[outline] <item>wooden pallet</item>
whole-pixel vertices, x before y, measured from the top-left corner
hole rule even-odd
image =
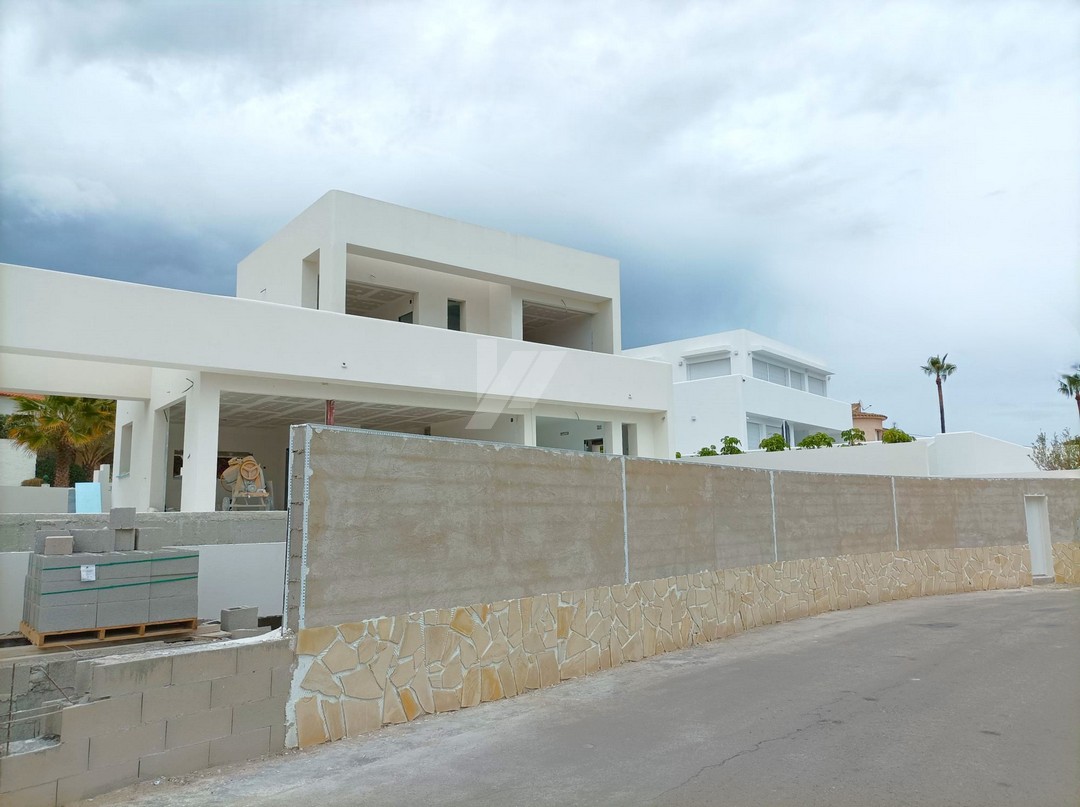
[[[24,622],[20,622],[20,632],[36,647],[82,645],[131,639],[154,638],[193,633],[197,627],[197,618],[158,622],[43,633],[37,631]]]

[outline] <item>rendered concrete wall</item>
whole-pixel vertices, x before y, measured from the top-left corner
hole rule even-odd
[[[0,486],[0,518],[4,514],[12,514],[42,512],[67,512],[70,502],[71,488],[34,487],[15,485]]]
[[[244,511],[238,512],[196,512],[136,513],[136,528],[148,531],[140,537],[144,544],[141,548],[157,549],[166,546],[185,546],[284,542],[286,538],[287,513],[283,511],[274,512]],[[0,552],[32,549],[34,533],[41,521],[62,528],[96,528],[108,525],[108,514],[74,514],[51,512],[25,512],[16,514],[0,514]]]
[[[624,577],[621,458],[484,444],[337,429],[298,427],[293,432],[310,436],[307,518],[305,624],[334,624],[364,615],[406,612],[415,609],[519,596],[566,587],[585,588]],[[290,589],[290,599],[299,597],[299,586]]]
[[[36,464],[36,455],[25,450],[13,441],[6,439],[0,439],[0,486],[19,486],[25,480],[34,477]]]
[[[1080,479],[927,479],[764,471],[339,429],[295,426],[293,489],[302,491],[305,478],[311,489],[292,516],[287,623],[294,628],[332,624],[418,610],[520,597],[539,592],[578,589],[778,561],[920,549],[1018,545],[1027,542],[1023,495],[1047,495],[1053,542],[1080,540]]]

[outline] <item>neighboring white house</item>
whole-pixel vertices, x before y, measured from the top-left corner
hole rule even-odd
[[[851,404],[828,398],[830,372],[822,361],[791,346],[742,329],[622,351],[624,355],[661,361],[670,364],[674,389],[671,420],[675,449],[689,455],[708,445],[719,444],[724,436],[738,437],[743,448],[756,449],[763,438],[779,432],[791,446],[814,432],[824,432],[838,439],[840,432],[851,427]]]
[[[1060,475],[1077,476],[1080,472],[1041,472],[1031,458],[1031,448],[972,432],[955,432],[919,439],[909,443],[887,444],[880,442],[870,442],[852,447],[836,445],[830,448],[793,450],[778,452],[756,451],[739,455],[697,458],[692,461],[723,465],[776,470],[877,475],[930,477],[1055,476]]]
[[[667,420],[672,393],[669,368],[617,353],[621,345],[619,266],[615,260],[447,219],[338,191],[330,191],[239,264],[235,299],[10,265],[0,265],[0,388],[10,391],[93,396],[118,399],[113,505],[207,511],[220,507],[219,471],[230,455],[254,453],[274,487],[275,506],[284,507],[289,424],[324,421],[331,400],[337,425],[653,457],[672,456]],[[78,329],[41,327],[41,322],[81,322],[89,309],[100,326]]]

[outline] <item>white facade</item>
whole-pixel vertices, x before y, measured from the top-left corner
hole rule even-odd
[[[890,444],[872,442],[852,447],[838,445],[824,449],[806,449],[778,452],[755,451],[739,455],[697,458],[692,461],[729,466],[777,470],[875,475],[931,477],[963,477],[1076,475],[1080,472],[1044,472],[1039,470],[1031,458],[1031,448],[972,432],[954,432],[916,440],[909,443]]]
[[[113,505],[151,509],[213,510],[220,506],[219,458],[252,452],[264,466],[278,507],[284,507],[289,424],[324,421],[327,400],[334,400],[337,425],[657,457],[671,456],[667,422],[672,393],[668,367],[616,354],[621,342],[618,261],[332,190],[239,264],[235,299],[0,264],[0,389],[118,399]],[[106,326],[79,330],[40,327],[43,321],[80,322],[88,309]]]
[[[671,425],[675,449],[687,456],[706,446],[719,445],[724,436],[736,436],[744,449],[756,449],[763,438],[775,433],[783,434],[791,446],[814,432],[825,432],[838,439],[840,432],[851,427],[851,404],[827,398],[830,372],[822,361],[797,349],[747,330],[741,329],[689,339],[658,344],[623,351],[624,355],[663,362],[671,367],[673,386]]]

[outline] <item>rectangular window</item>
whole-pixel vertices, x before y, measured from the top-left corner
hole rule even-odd
[[[727,357],[724,358],[690,362],[687,363],[687,379],[691,381],[700,379],[723,376],[731,374],[731,359]]]
[[[455,300],[447,300],[447,329],[455,331],[459,331],[463,330],[463,316],[464,302]]]
[[[754,377],[761,380],[768,381],[769,379],[769,365],[763,361],[755,358],[752,361]]]
[[[789,374],[789,385],[795,389],[802,390],[805,388],[804,379],[805,378],[803,373],[791,370]]]
[[[769,376],[768,380],[772,383],[783,385],[787,385],[787,369],[773,364],[768,364],[768,370]]]
[[[808,376],[808,389],[811,393],[822,396],[826,396],[826,383],[824,379],[812,376]]]
[[[133,433],[133,423],[126,423],[121,427],[120,440],[120,448],[118,468],[118,476],[126,477],[130,474],[131,468],[132,445]]]
[[[746,448],[749,450],[757,449],[763,436],[762,431],[763,429],[762,424],[748,421],[747,426],[747,444]]]

